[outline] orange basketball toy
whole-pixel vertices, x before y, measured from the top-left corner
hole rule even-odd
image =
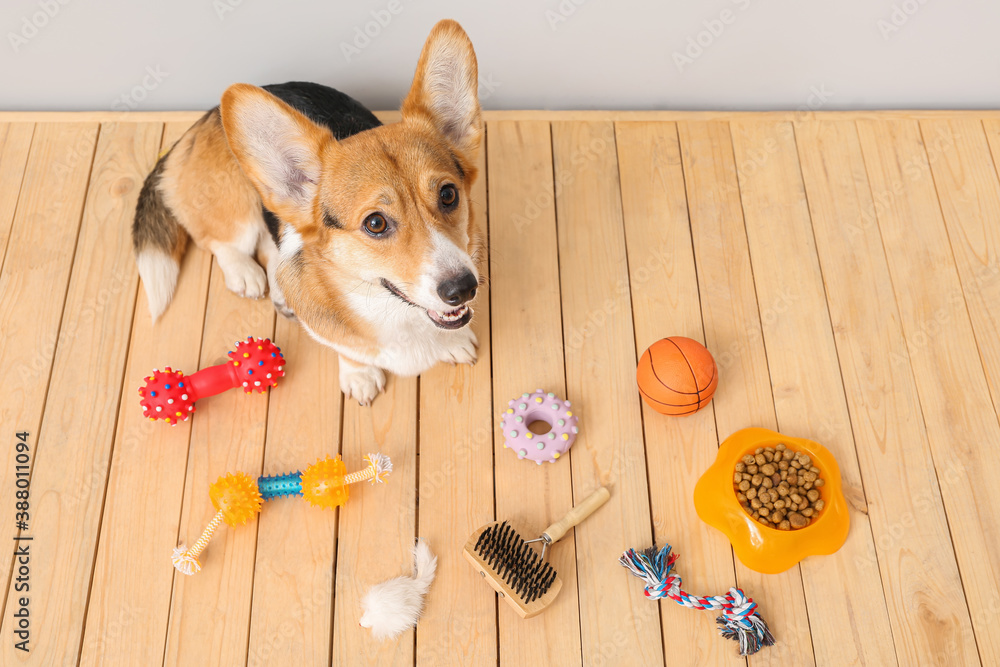
[[[712,399],[718,383],[718,374],[715,361],[707,349],[697,341],[684,337],[676,336],[663,339],[653,344],[643,354],[637,367],[637,384],[644,401],[652,408],[661,414],[679,416],[692,414],[705,406]]]

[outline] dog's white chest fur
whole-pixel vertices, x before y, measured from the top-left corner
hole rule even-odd
[[[418,375],[440,361],[459,363],[470,363],[475,360],[476,340],[470,326],[454,331],[444,330],[433,324],[424,310],[407,304],[380,288],[374,287],[369,290],[359,290],[351,294],[350,301],[355,312],[360,314],[377,332],[380,350],[377,356],[365,361],[398,375],[407,376]]]
[[[401,376],[419,375],[440,361],[452,363],[475,363],[478,342],[470,324],[456,331],[443,330],[432,323],[424,310],[406,304],[378,285],[361,285],[346,295],[352,310],[370,324],[377,334],[380,351],[376,354],[361,354],[356,350],[322,338],[302,322],[307,331],[318,341],[335,349],[341,354],[361,364],[371,365]]]

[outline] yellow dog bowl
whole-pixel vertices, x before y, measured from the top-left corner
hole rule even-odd
[[[715,461],[695,485],[694,500],[697,514],[704,522],[724,533],[730,541],[738,558],[748,567],[760,573],[775,574],[787,570],[808,556],[833,554],[846,542],[849,529],[849,515],[843,493],[839,466],[830,452],[820,444],[806,439],[790,437],[764,428],[747,428],[734,433],[721,444]],[[825,482],[818,490],[826,506],[806,528],[785,531],[762,525],[742,509],[733,486],[735,464],[758,448],[773,446],[783,442],[788,448],[808,454]]]

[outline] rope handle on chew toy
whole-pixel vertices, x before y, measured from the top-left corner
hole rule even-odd
[[[255,482],[247,473],[237,472],[220,477],[209,489],[209,496],[217,512],[199,538],[190,549],[182,544],[173,550],[172,563],[181,574],[192,575],[201,571],[200,556],[222,523],[232,526],[243,525],[259,513],[264,501],[284,496],[298,495],[314,506],[329,509],[346,504],[349,494],[348,485],[365,481],[383,483],[387,475],[392,472],[392,462],[388,456],[371,452],[366,458],[368,465],[365,469],[348,474],[340,457],[321,459],[301,472],[272,476],[261,476]]]
[[[666,545],[657,551],[655,545],[640,552],[629,548],[618,561],[635,576],[646,582],[644,593],[647,598],[655,600],[666,597],[687,608],[721,610],[722,614],[716,619],[721,636],[739,642],[741,656],[753,655],[763,647],[774,645],[774,639],[764,620],[757,611],[757,604],[739,588],[731,588],[725,596],[698,597],[681,589],[682,578],[671,571],[679,555],[671,552],[672,546]]]

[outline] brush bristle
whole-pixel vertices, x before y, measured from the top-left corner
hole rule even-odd
[[[525,605],[547,593],[556,577],[556,570],[548,563],[543,561],[538,555],[506,521],[501,524],[494,524],[482,532],[474,549],[498,578],[503,580],[514,591]]]

